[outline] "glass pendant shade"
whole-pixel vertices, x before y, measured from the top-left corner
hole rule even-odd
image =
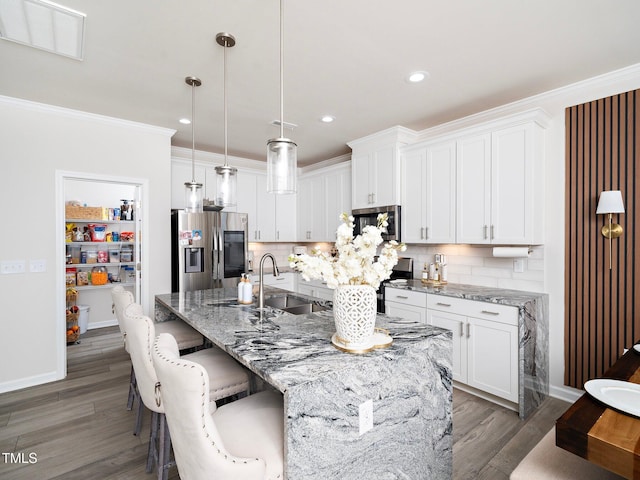
[[[185,208],[186,212],[191,213],[198,213],[203,211],[203,205],[202,196],[203,192],[201,183],[193,182],[185,182]]]
[[[296,193],[297,156],[297,144],[286,138],[271,139],[267,143],[267,190],[269,193],[282,194],[292,194]]]
[[[237,189],[237,169],[227,165],[215,167],[217,182],[217,189],[216,204],[225,207],[232,207],[237,205],[236,195]]]

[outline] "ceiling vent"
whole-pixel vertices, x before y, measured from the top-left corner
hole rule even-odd
[[[0,38],[79,60],[83,60],[84,27],[86,15],[63,6],[44,0],[1,0],[0,5]]]

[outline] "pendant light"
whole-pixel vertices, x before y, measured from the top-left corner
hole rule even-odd
[[[237,176],[237,169],[228,165],[228,156],[227,143],[228,137],[227,114],[227,94],[226,90],[227,76],[227,48],[234,46],[236,42],[235,38],[229,33],[218,33],[216,36],[216,42],[224,48],[223,75],[224,105],[224,166],[216,166],[217,188],[217,193],[216,204],[223,207],[229,207],[236,206]]]
[[[195,88],[200,86],[202,84],[201,80],[193,76],[185,77],[185,82],[191,86],[192,94],[192,112],[191,116],[192,134],[192,178],[191,182],[185,182],[185,211],[192,213],[203,212],[202,193],[202,184],[195,181]]]
[[[267,143],[267,190],[269,193],[284,194],[291,194],[296,193],[297,153],[297,145],[289,139],[284,138],[284,35],[284,17],[283,0],[280,0],[280,138],[270,139]]]

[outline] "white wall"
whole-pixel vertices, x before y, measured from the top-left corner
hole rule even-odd
[[[170,200],[170,141],[173,131],[4,97],[0,97],[0,202],[2,206],[3,226],[0,238],[0,260],[27,260],[27,273],[0,276],[2,310],[0,325],[0,392],[58,379],[65,371],[65,338],[60,334],[60,320],[64,321],[64,311],[59,312],[56,270],[64,271],[64,252],[56,249],[56,172],[60,170],[93,174],[116,175],[149,180],[149,237],[154,239],[149,246],[149,263],[147,301],[152,304],[154,294],[170,292],[170,227],[169,220]],[[28,259],[45,259],[47,266],[46,273],[28,273]]]

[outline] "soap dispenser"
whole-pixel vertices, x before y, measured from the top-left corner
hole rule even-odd
[[[243,303],[244,299],[244,286],[246,273],[241,273],[241,278],[238,284],[237,289],[237,299],[238,303]]]
[[[245,280],[243,284],[242,303],[247,304],[251,304],[253,300],[253,286],[250,279],[249,275],[245,275]]]

